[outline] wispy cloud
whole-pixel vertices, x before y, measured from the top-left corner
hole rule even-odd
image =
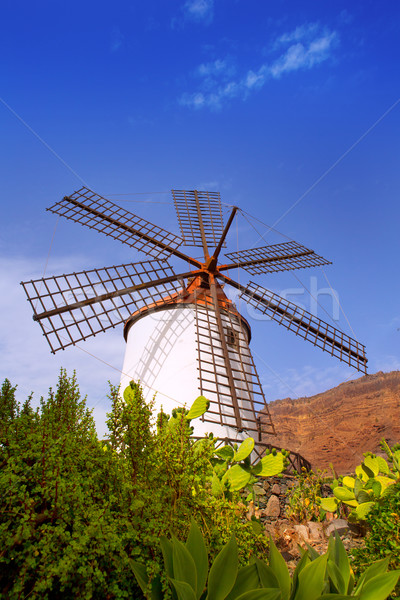
[[[220,109],[227,100],[237,97],[244,99],[251,93],[262,88],[268,81],[281,78],[284,74],[301,70],[309,70],[330,58],[338,40],[337,32],[321,28],[317,23],[307,23],[279,36],[272,45],[273,51],[278,55],[270,62],[261,64],[258,68],[248,69],[246,73],[239,78],[235,78],[235,69],[232,62],[225,59],[217,59],[212,62],[199,65],[194,73],[202,79],[198,90],[191,93],[185,93],[178,99],[181,105],[197,109],[203,108]]]
[[[204,23],[209,24],[213,19],[214,0],[187,0],[183,6],[183,11],[185,18],[190,20]]]

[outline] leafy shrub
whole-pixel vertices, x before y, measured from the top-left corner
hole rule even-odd
[[[144,598],[130,567],[131,557],[141,558],[150,579],[159,573],[161,564],[160,537],[172,531],[178,539],[185,539],[193,515],[201,526],[212,559],[234,532],[238,540],[240,564],[246,564],[254,553],[265,552],[266,543],[262,536],[255,536],[250,524],[243,524],[236,499],[214,498],[207,483],[212,475],[211,459],[215,451],[213,439],[205,440],[200,444],[191,439],[190,412],[180,408],[170,416],[161,413],[155,427],[151,404],[145,402],[140,387],[132,383],[122,399],[115,388],[111,390],[112,408],[107,422],[111,437],[105,441],[98,440],[92,415],[80,395],[75,376],[69,378],[62,370],[56,391],[50,390],[47,400],[41,399],[39,410],[32,410],[29,398],[21,407],[15,400],[15,388],[6,380],[0,392],[0,493],[2,500],[0,519],[0,598],[15,599],[28,596],[33,600],[49,600],[63,598],[97,599]],[[165,577],[161,574],[166,599],[170,594]]]
[[[317,472],[302,470],[296,478],[295,483],[292,488],[288,491],[288,498],[289,502],[286,509],[286,515],[288,518],[298,522],[315,521],[319,522],[324,520],[326,514],[322,507],[319,499],[324,485],[326,485],[328,480],[325,471],[317,470]]]
[[[400,569],[400,484],[395,484],[390,490],[380,504],[376,504],[371,510],[366,517],[366,523],[369,530],[367,534],[363,548],[353,549],[352,553],[354,560],[353,564],[355,572],[358,573],[369,564],[378,559],[388,558],[390,568],[395,569]],[[400,596],[400,586],[396,587],[397,595],[392,597],[396,598]]]
[[[209,569],[206,546],[196,523],[192,521],[186,545],[173,537],[171,541],[166,538],[161,538],[164,564],[169,583],[178,600],[320,600],[354,598],[361,600],[385,600],[395,586],[399,578],[400,571],[387,573],[388,560],[384,559],[373,564],[362,574],[357,585],[346,552],[339,535],[330,537],[327,553],[320,556],[311,546],[303,555],[291,578],[285,562],[272,541],[270,541],[269,565],[256,558],[252,564],[239,568],[237,546],[234,535],[222,549]],[[139,584],[148,600],[162,600],[164,596],[160,579],[150,580],[142,564],[132,561],[132,567]]]

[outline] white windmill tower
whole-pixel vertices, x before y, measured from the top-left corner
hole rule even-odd
[[[330,263],[294,241],[226,254],[229,264],[218,264],[220,253],[238,208],[233,209],[225,226],[223,220],[219,193],[212,192],[172,190],[182,238],[134,215],[86,188],[82,188],[54,205],[48,210],[102,233],[145,253],[150,260],[52,277],[22,283],[34,312],[34,320],[39,322],[53,353],[123,323],[127,343],[121,383],[122,390],[131,379],[139,380],[147,394],[156,394],[156,407],[167,412],[178,404],[190,404],[199,393],[210,399],[210,409],[195,426],[195,436],[202,437],[207,431],[228,441],[239,441],[250,434],[259,443],[263,434],[273,434],[274,430],[249,345],[251,334],[250,327],[224,292],[223,285],[229,285],[241,293],[241,297],[259,311],[320,348],[365,373],[367,361],[364,346],[328,324],[276,294],[251,282],[245,287],[224,274],[228,270],[240,267],[254,275],[310,267]],[[176,274],[167,260],[172,256],[182,260],[192,269]],[[183,246],[202,247],[204,260],[191,257],[179,249]]]

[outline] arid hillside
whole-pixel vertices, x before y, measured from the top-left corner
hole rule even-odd
[[[400,441],[400,370],[388,373],[380,372],[344,383],[323,393],[311,397],[294,400],[288,398],[271,402],[269,408],[277,433],[277,437],[268,436],[266,441],[302,454],[312,465],[314,469],[329,467],[329,462],[333,464],[339,474],[350,473],[362,459],[362,453],[366,451],[379,452],[379,442],[384,436],[391,445]]]

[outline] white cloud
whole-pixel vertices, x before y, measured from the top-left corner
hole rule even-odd
[[[105,412],[111,407],[108,398],[108,380],[115,384],[119,383],[125,343],[122,334],[122,329],[101,334],[79,345],[82,348],[72,347],[52,355],[38,324],[32,320],[32,312],[20,282],[42,277],[43,263],[32,259],[15,257],[0,259],[0,310],[2,317],[0,325],[0,348],[2,359],[0,367],[0,380],[9,379],[13,385],[18,384],[17,399],[22,402],[33,390],[35,406],[41,395],[46,396],[49,387],[56,387],[60,367],[65,367],[70,375],[76,370],[82,395],[88,395],[88,407],[93,408],[98,432],[101,436],[106,432],[105,421]],[[48,273],[71,272],[77,264],[82,264],[82,257],[74,256],[66,260],[52,261],[48,268]]]
[[[203,22],[207,24],[211,22],[213,18],[214,0],[187,0],[183,7],[183,11],[186,18],[194,21]]]
[[[250,92],[261,89],[270,79],[279,79],[282,75],[299,70],[308,70],[329,59],[338,40],[338,35],[335,31],[322,30],[317,23],[308,23],[280,36],[273,45],[274,50],[279,50],[280,55],[271,62],[263,64],[255,69],[249,69],[241,78],[233,79],[235,72],[231,61],[224,59],[217,59],[212,62],[200,64],[196,71],[196,75],[202,78],[200,88],[192,93],[184,93],[179,100],[180,104],[196,109],[207,108],[218,110],[222,108],[225,101],[236,97],[247,98]]]

